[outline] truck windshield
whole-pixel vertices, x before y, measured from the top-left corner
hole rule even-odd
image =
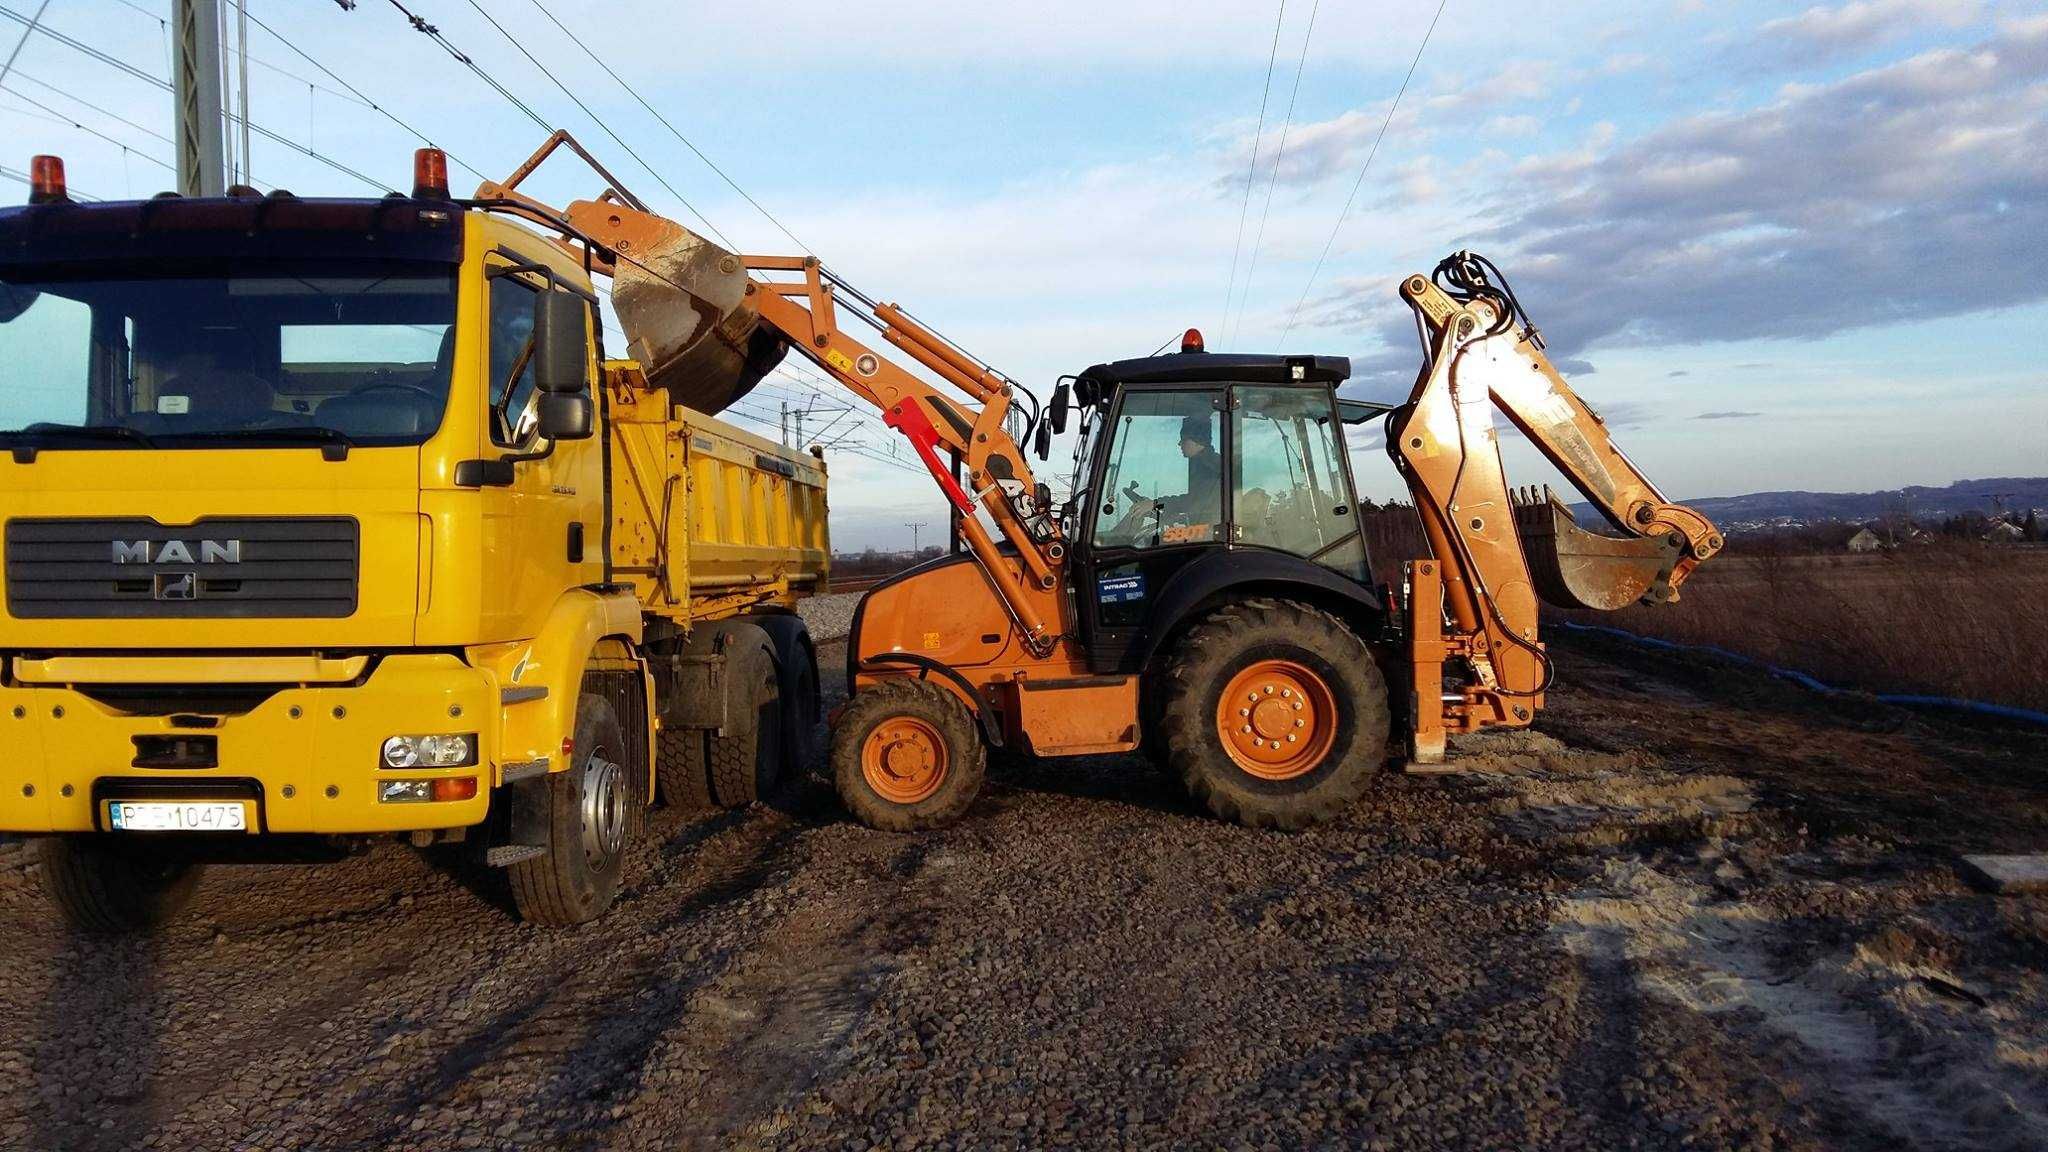
[[[0,270],[0,442],[55,448],[232,447],[337,442],[368,445],[419,444],[439,426],[450,385],[456,293],[454,270],[447,265],[404,262],[340,265],[328,261],[314,267],[255,267],[217,275],[99,276],[78,279],[56,271]]]

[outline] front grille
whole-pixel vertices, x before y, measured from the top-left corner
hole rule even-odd
[[[9,613],[21,619],[348,617],[356,608],[359,565],[359,532],[353,518],[208,518],[189,525],[164,525],[145,518],[13,519],[6,526],[5,580]]]

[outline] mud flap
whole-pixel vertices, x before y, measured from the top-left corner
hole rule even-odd
[[[1680,555],[1679,545],[1665,535],[1652,538],[1620,538],[1600,535],[1579,527],[1569,510],[1547,486],[1540,493],[1511,492],[1517,528],[1535,588],[1542,599],[1557,608],[1611,611],[1640,602],[1659,603],[1671,597],[1670,578]]]
[[[552,777],[550,773],[542,773],[501,786],[494,809],[501,809],[504,814],[485,853],[485,862],[492,867],[504,867],[545,854],[549,828],[549,793]]]

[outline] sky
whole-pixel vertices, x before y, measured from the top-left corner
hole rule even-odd
[[[1676,499],[1777,489],[1864,490],[2048,471],[2048,375],[2039,354],[2048,319],[2048,0],[1859,0],[1815,5],[1683,0],[1545,4],[1538,19],[1523,0],[1444,0],[1400,0],[1097,0],[1008,5],[802,0],[746,5],[624,0],[406,0],[455,52],[416,30],[389,0],[251,0],[250,81],[256,180],[312,196],[382,191],[302,153],[306,147],[373,180],[404,187],[418,132],[451,152],[457,185],[509,172],[546,133],[453,53],[460,52],[547,125],[569,128],[655,209],[711,225],[748,253],[812,251],[872,297],[897,302],[1033,390],[1100,361],[1145,354],[1194,325],[1214,350],[1312,352],[1352,357],[1351,396],[1393,401],[1407,394],[1421,356],[1396,283],[1467,247],[1504,269],[1568,377],[1662,490]],[[49,36],[29,36],[0,88],[0,165],[23,172],[32,153],[63,154],[74,188],[109,199],[170,187],[170,108],[165,0],[51,0],[43,26],[124,62],[127,72]],[[904,445],[806,363],[792,363],[732,416],[773,436],[782,403],[811,408],[805,430],[829,439],[835,545],[907,548],[913,523],[943,524],[944,506]],[[1351,445],[1360,492],[1381,499],[1404,495],[1374,436]],[[531,187],[557,202],[597,191],[586,174],[550,164]],[[0,52],[12,49],[39,0],[0,0]],[[1504,448],[1513,483],[1552,478],[1530,448],[1509,437]],[[550,11],[660,114],[657,119],[547,18]],[[1058,486],[1071,465],[1059,450],[1041,472]]]

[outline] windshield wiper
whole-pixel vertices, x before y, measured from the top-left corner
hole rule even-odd
[[[156,446],[150,438],[134,428],[117,425],[81,425],[50,422],[36,422],[17,430],[0,432],[0,440],[12,444],[17,462],[31,463],[38,449],[50,446],[44,441],[55,439],[114,441],[151,449]]]
[[[355,445],[353,439],[339,430],[323,426],[289,425],[269,428],[247,428],[197,431],[160,435],[159,440],[214,442],[219,441],[299,441],[316,443],[321,446],[323,458],[335,461],[344,460]]]

